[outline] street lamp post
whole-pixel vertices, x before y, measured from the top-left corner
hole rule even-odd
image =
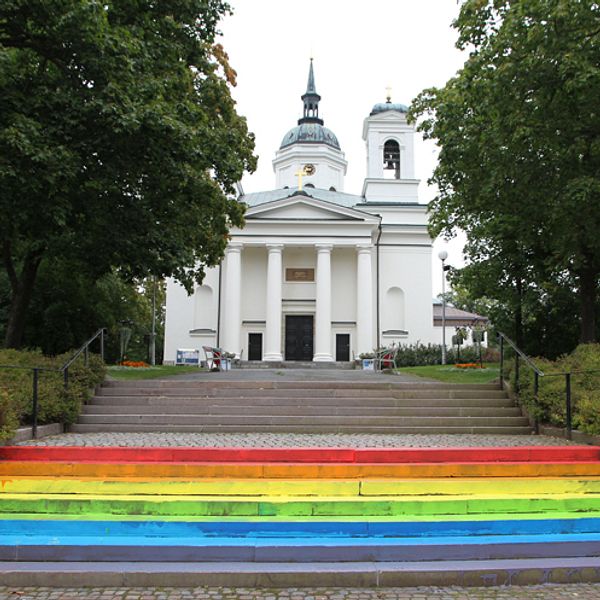
[[[153,367],[156,363],[156,289],[157,283],[156,276],[153,276],[153,284],[152,307],[151,337],[150,352],[150,362]]]
[[[442,364],[445,365],[447,361],[446,360],[446,329],[445,316],[446,310],[445,287],[445,274],[446,270],[445,261],[448,256],[448,252],[446,250],[442,250],[438,253],[438,257],[442,262]]]

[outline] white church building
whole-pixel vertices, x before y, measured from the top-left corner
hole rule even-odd
[[[416,343],[441,343],[441,324],[434,316],[432,296],[432,242],[427,229],[427,206],[419,203],[414,161],[414,126],[407,123],[407,106],[390,102],[376,104],[364,122],[363,136],[367,149],[367,173],[360,196],[343,191],[347,162],[334,133],[325,127],[319,115],[319,102],[311,59],[307,89],[302,98],[304,109],[297,126],[286,133],[273,161],[276,182],[274,190],[240,195],[239,201],[248,205],[245,227],[233,230],[222,265],[209,269],[203,282],[190,297],[182,286],[170,279],[167,288],[164,363],[175,363],[177,349],[201,349],[205,346],[220,347],[246,361],[348,361],[377,347]]]

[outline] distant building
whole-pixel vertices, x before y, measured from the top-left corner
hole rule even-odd
[[[347,361],[378,346],[417,343],[441,343],[441,331],[432,308],[432,241],[428,233],[426,205],[418,203],[418,183],[414,170],[414,127],[406,121],[407,106],[388,101],[375,105],[363,124],[363,137],[367,146],[367,173],[360,196],[343,192],[347,162],[334,133],[325,127],[319,115],[319,101],[311,60],[306,92],[302,97],[303,113],[297,125],[285,134],[273,161],[277,187],[270,191],[240,195],[239,201],[248,204],[245,228],[233,230],[222,266],[209,269],[202,285],[190,296],[175,281],[168,282],[164,362],[174,362],[177,348],[221,347],[247,360],[282,361]]]

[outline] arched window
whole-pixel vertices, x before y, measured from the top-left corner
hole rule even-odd
[[[215,325],[213,321],[213,291],[211,287],[207,285],[202,285],[195,289],[194,300],[194,329],[207,329],[214,328]]]
[[[394,286],[388,289],[385,296],[385,303],[383,309],[383,330],[402,330],[406,329],[405,316],[405,295],[402,289]]]
[[[394,179],[400,179],[400,144],[395,140],[387,140],[384,145],[383,157],[384,175],[386,171],[390,171]]]

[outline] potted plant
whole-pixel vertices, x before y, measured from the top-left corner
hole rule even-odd
[[[368,370],[375,371],[375,352],[367,352],[359,354],[359,359],[361,359],[362,369],[364,370]]]
[[[221,365],[221,370],[226,371],[227,371],[231,370],[232,364],[233,359],[235,359],[235,353],[229,352],[223,352],[222,354]]]

